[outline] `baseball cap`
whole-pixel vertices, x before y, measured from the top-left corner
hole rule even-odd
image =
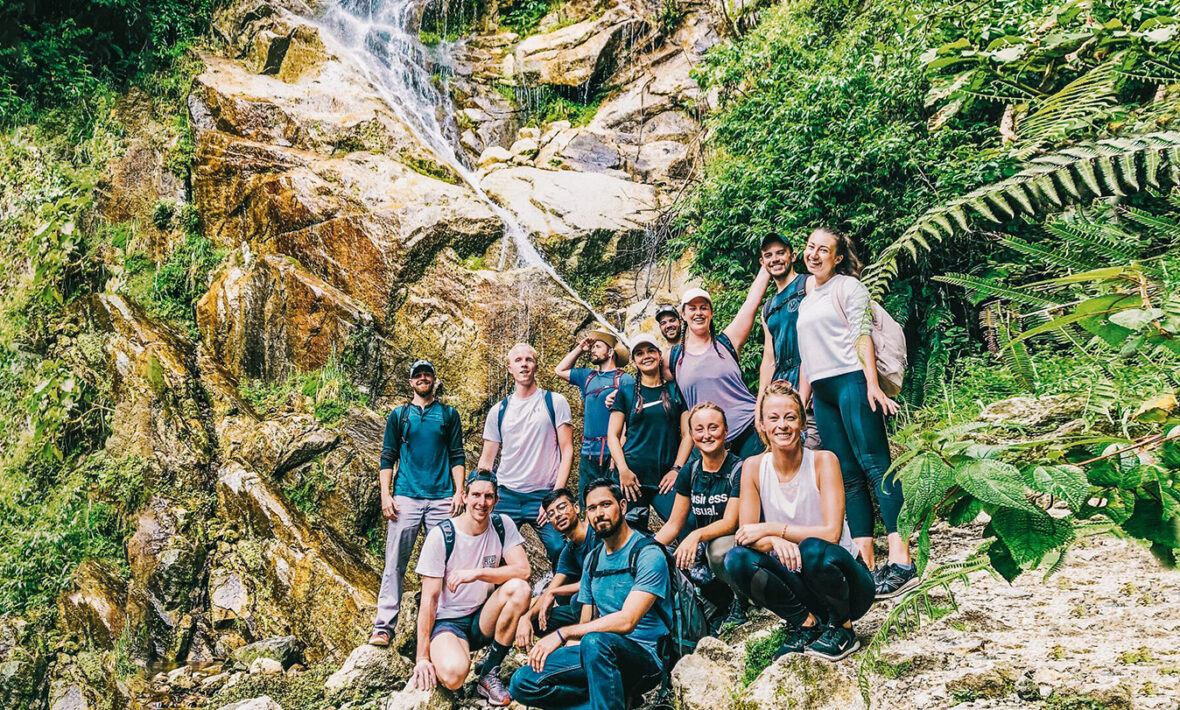
[[[432,374],[436,374],[435,368],[430,361],[423,359],[419,359],[411,364],[409,371],[409,376],[412,377],[421,369],[428,369]]]
[[[763,251],[771,245],[777,243],[786,246],[788,250],[793,250],[793,247],[789,239],[783,234],[776,232],[769,232],[761,241],[759,247],[759,252]]]
[[[637,334],[630,336],[631,347],[630,349],[632,353],[642,344],[646,344],[656,348],[659,351],[660,347],[654,337],[646,333],[641,332]]]
[[[685,305],[694,300],[699,298],[703,298],[712,305],[712,300],[710,294],[705,290],[701,288],[690,288],[681,295],[680,306],[682,310]]]
[[[669,304],[662,304],[657,309],[654,316],[657,320],[662,316],[668,314],[679,316],[679,312],[675,305]]]

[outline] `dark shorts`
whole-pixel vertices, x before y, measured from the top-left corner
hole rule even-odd
[[[479,625],[479,618],[483,607],[463,617],[444,619],[436,619],[431,634],[431,640],[443,633],[451,633],[467,642],[472,653],[489,645],[493,639],[483,634]]]

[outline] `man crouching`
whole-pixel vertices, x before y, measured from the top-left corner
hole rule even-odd
[[[492,513],[498,499],[497,481],[492,473],[480,470],[469,476],[464,499],[465,513],[441,523],[427,534],[416,569],[423,583],[418,621],[417,650],[413,681],[416,686],[429,691],[437,682],[454,691],[462,686],[471,667],[472,653],[486,646],[490,647],[478,673],[477,692],[493,706],[506,706],[512,699],[499,676],[500,665],[511,647],[519,618],[527,611],[530,599],[530,568],[519,530],[509,517]]]

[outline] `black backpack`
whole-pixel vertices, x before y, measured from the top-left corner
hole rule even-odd
[[[444,540],[445,552],[444,567],[449,560],[453,553],[455,545],[456,535],[453,519],[446,519],[437,525],[442,532]],[[501,543],[501,555],[499,565],[503,563],[503,550],[506,532],[503,514],[492,513],[491,518],[491,526],[495,531]]]
[[[670,633],[661,643],[661,654],[665,662],[662,667],[665,679],[680,658],[693,652],[699,640],[710,634],[708,623],[703,604],[693,583],[680,572],[668,550],[651,537],[637,531],[631,533],[641,537],[630,550],[627,567],[599,572],[598,565],[604,546],[601,540],[589,554],[582,578],[597,579],[618,574],[630,574],[634,580],[637,573],[637,560],[641,550],[653,545],[662,552],[669,567],[671,619],[660,604],[656,604],[657,612]]]

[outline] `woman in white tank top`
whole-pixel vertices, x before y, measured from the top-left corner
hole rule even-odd
[[[851,623],[865,614],[875,598],[874,580],[853,542],[845,519],[843,483],[837,458],[832,452],[807,450],[801,445],[806,416],[799,395],[788,382],[779,380],[769,386],[761,404],[761,415],[769,452],[746,460],[743,467],[737,545],[726,555],[724,568],[743,594],[788,622],[788,637],[775,656],[800,651],[835,661],[843,658],[860,648]]]

